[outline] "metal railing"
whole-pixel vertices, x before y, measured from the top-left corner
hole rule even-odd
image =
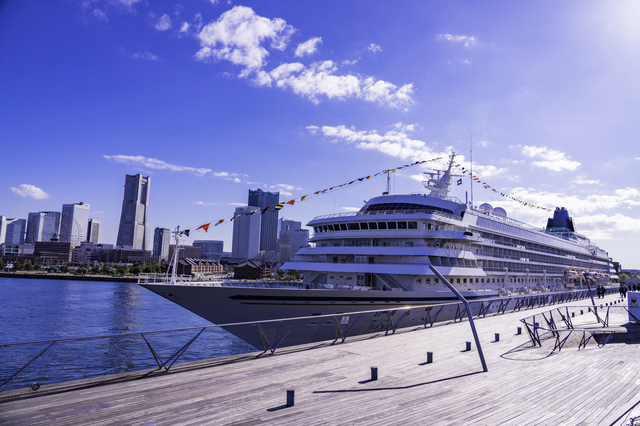
[[[552,343],[551,353],[560,351],[566,346],[575,346],[579,350],[584,349],[590,342],[594,342],[598,347],[603,347],[613,339],[616,334],[626,333],[630,324],[640,324],[640,320],[629,311],[628,307],[617,304],[624,302],[621,298],[610,304],[582,306],[560,307],[527,317],[520,320],[526,328],[532,347],[542,348],[547,345],[550,349]]]
[[[186,369],[211,364],[213,359],[229,355],[228,350],[217,343],[223,328],[248,341],[261,342],[255,345],[264,353],[273,353],[279,348],[309,343],[323,342],[334,344],[357,336],[374,334],[387,335],[401,328],[425,328],[440,324],[463,321],[468,314],[461,302],[444,304],[396,307],[383,310],[350,312],[346,313],[167,330],[125,333],[112,335],[61,339],[31,342],[0,344],[0,400],[33,395],[167,373],[176,368]],[[498,315],[588,298],[587,290],[545,294],[513,296],[506,298],[469,301],[473,318],[483,318],[489,315]]]

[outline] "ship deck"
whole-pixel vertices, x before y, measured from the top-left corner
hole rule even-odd
[[[489,372],[483,372],[476,348],[466,352],[465,343],[473,340],[468,321],[416,331],[408,331],[384,337],[366,338],[341,344],[288,348],[271,355],[245,354],[182,367],[173,372],[152,377],[0,403],[0,423],[4,425],[113,424],[164,425],[350,424],[375,425],[402,424],[476,424],[509,425],[611,424],[640,401],[640,345],[633,343],[613,343],[600,348],[592,344],[579,351],[574,347],[567,347],[551,356],[549,350],[531,349],[527,334],[516,335],[516,328],[521,327],[520,318],[548,310],[549,306],[541,308],[475,320]],[[287,389],[295,389],[295,406],[285,407]],[[378,367],[378,381],[370,381],[370,366]],[[600,304],[620,301],[617,296],[607,296]],[[566,304],[587,306],[586,299]],[[433,353],[433,363],[426,363],[428,351]],[[623,418],[614,424],[625,424]],[[501,335],[495,342],[495,332]]]

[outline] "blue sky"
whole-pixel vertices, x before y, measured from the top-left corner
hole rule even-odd
[[[115,243],[123,193],[124,174],[151,175],[150,227],[193,227],[233,216],[234,206],[246,204],[248,189],[280,190],[282,202],[390,168],[436,157],[455,149],[462,165],[469,166],[469,140],[473,141],[474,172],[493,187],[528,203],[548,208],[568,207],[579,232],[588,236],[625,267],[638,267],[640,248],[639,136],[640,132],[640,1],[551,1],[417,1],[229,2],[198,0],[187,2],[140,0],[6,0],[0,3],[0,134],[3,150],[0,196],[0,215],[26,218],[29,211],[61,210],[62,204],[83,201],[91,205],[91,216],[102,221],[101,242]],[[307,222],[316,215],[350,211],[384,190],[384,178],[377,178],[284,208],[279,217]],[[543,227],[549,212],[529,208],[475,185],[475,205],[485,202],[505,208],[510,217]],[[395,193],[421,192],[421,165],[396,172],[393,184]],[[194,238],[225,240],[225,250],[231,251],[232,226],[224,223]],[[470,185],[467,181],[452,194],[464,200]]]

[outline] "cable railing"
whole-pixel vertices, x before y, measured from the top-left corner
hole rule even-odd
[[[227,330],[258,348],[261,353],[253,352],[251,356],[273,353],[280,348],[320,342],[327,344],[343,343],[364,335],[385,336],[403,328],[418,329],[465,320],[466,312],[462,303],[454,302],[332,314],[166,330],[123,333],[110,335],[0,344],[0,400],[30,396],[167,373],[171,371],[202,367],[214,364],[215,359],[229,355],[228,347],[221,345],[221,334]],[[589,296],[587,290],[531,295],[520,295],[504,298],[469,301],[473,318],[483,318],[489,315],[498,315],[583,299]],[[247,344],[244,351],[240,350],[235,354],[251,352]]]
[[[575,347],[579,350],[584,349],[591,342],[600,347],[604,346],[617,336],[623,340],[628,333],[635,334],[640,332],[640,320],[625,306],[617,303],[623,303],[623,299],[619,299],[614,302],[599,305],[559,307],[521,319],[530,339],[532,347],[545,348],[550,348],[550,352],[560,351],[565,347]]]

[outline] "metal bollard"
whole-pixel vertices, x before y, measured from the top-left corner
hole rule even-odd
[[[520,335],[522,333],[522,329],[521,327],[517,327],[517,333],[515,334]]]
[[[500,340],[500,335],[499,333],[495,333],[495,337],[494,341],[497,342]]]
[[[433,353],[431,352],[427,352],[427,363],[432,363],[433,361]]]
[[[371,381],[375,381],[378,380],[378,367],[371,367]]]
[[[466,342],[466,351],[471,351],[471,342]]]
[[[295,392],[295,390],[293,389],[287,389],[286,405],[287,407],[294,406]]]

